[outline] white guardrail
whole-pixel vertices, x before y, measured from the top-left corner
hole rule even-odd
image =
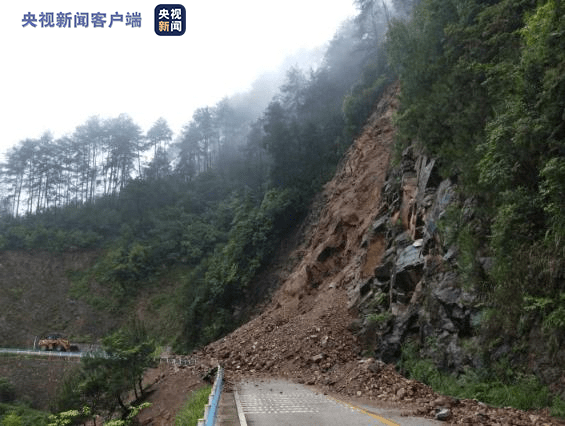
[[[195,357],[177,356],[160,356],[160,362],[165,364],[179,367],[182,366],[195,366],[199,360]]]
[[[0,354],[12,354],[32,356],[55,357],[79,358],[87,356],[104,356],[104,352],[100,350],[75,352],[57,351],[44,351],[28,349],[22,349],[0,348]],[[179,367],[184,366],[192,366],[196,365],[198,361],[196,357],[178,356],[161,356],[158,361],[165,364]]]
[[[93,352],[75,352],[53,351],[26,350],[20,349],[10,349],[4,348],[0,349],[0,353],[11,354],[28,355],[37,356],[60,357],[70,357],[79,358],[87,355]]]
[[[200,426],[214,426],[216,422],[217,415],[220,397],[222,392],[223,382],[223,378],[224,372],[222,367],[219,364],[217,368],[216,378],[211,392],[209,396],[209,403],[205,406],[204,417],[203,419],[199,419],[197,425]]]

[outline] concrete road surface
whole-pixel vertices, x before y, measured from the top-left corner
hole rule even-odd
[[[395,425],[418,426],[439,425],[443,422],[413,417],[402,417],[399,410],[381,409],[366,406],[357,407],[311,390],[304,386],[280,380],[254,381],[241,382],[236,386],[240,404],[248,426],[397,426]]]

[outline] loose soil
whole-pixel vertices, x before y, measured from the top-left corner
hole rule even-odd
[[[178,413],[193,391],[207,384],[202,378],[202,372],[201,368],[188,367],[169,365],[162,363],[158,368],[149,370],[145,377],[145,386],[147,386],[148,395],[145,401],[151,403],[151,406],[143,410],[137,417],[139,424],[146,426],[164,426],[173,425],[176,413]]]

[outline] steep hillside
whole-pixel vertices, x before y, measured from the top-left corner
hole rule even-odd
[[[408,151],[400,165],[387,175],[390,163],[394,132],[392,117],[397,105],[398,84],[387,90],[361,136],[355,142],[334,179],[324,189],[324,205],[308,232],[304,244],[293,254],[301,259],[273,297],[272,302],[261,315],[221,340],[206,347],[199,356],[225,365],[230,381],[242,376],[282,376],[346,395],[398,402],[420,414],[434,416],[436,408],[447,405],[451,408],[454,420],[471,424],[530,424],[559,423],[540,414],[529,414],[516,410],[491,408],[477,401],[443,398],[421,383],[401,377],[394,368],[377,359],[398,360],[400,345],[411,336],[438,335],[438,341],[452,350],[440,349],[449,364],[460,352],[458,333],[468,329],[473,309],[462,302],[468,295],[456,286],[456,279],[441,265],[440,258],[447,263],[452,259],[452,253],[440,254],[433,226],[448,204],[454,187],[447,181],[441,183],[433,171],[434,162],[423,158],[410,162]],[[423,289],[434,281],[436,287]],[[363,353],[363,348],[374,349]]]
[[[361,255],[363,236],[371,224],[371,217],[377,212],[382,187],[390,159],[394,133],[391,121],[397,102],[398,86],[391,86],[384,96],[365,131],[352,147],[333,180],[328,183],[305,223],[304,241],[288,258],[295,265],[291,271],[279,275],[283,281],[262,313],[246,324],[224,338],[206,347],[195,355],[200,360],[194,368],[203,371],[220,362],[226,369],[228,381],[236,381],[239,377],[248,375],[289,377],[302,383],[325,386],[348,395],[360,395],[372,398],[392,398],[398,389],[403,388],[411,395],[432,395],[431,390],[424,385],[407,380],[396,374],[393,368],[370,359],[360,360],[361,342],[350,330],[356,319],[355,312],[349,309],[348,289],[352,288],[364,264],[375,262],[374,258],[379,256],[372,244],[371,257]],[[193,377],[193,369],[169,370],[167,375],[160,377],[151,400],[155,406],[166,406],[168,382],[178,382],[178,375]],[[151,417],[155,423],[164,419],[160,409],[151,408],[142,415],[144,419]]]
[[[193,366],[179,368],[175,367],[149,372],[147,379],[154,383],[149,399],[154,405],[143,413],[144,425],[170,421],[190,387],[200,382],[198,377],[219,362],[226,368],[228,383],[244,377],[284,377],[344,396],[394,403],[419,415],[434,417],[438,408],[449,407],[453,423],[492,425],[510,424],[525,425],[564,424],[542,412],[528,413],[517,410],[493,408],[477,401],[442,397],[421,382],[405,378],[389,363],[399,359],[402,346],[408,342],[422,344],[424,354],[435,358],[436,363],[453,372],[481,363],[473,350],[479,343],[473,332],[480,306],[475,296],[461,285],[454,263],[458,257],[456,247],[441,239],[439,219],[447,214],[449,204],[458,202],[454,182],[438,178],[435,161],[410,148],[404,151],[398,164],[392,165],[395,132],[393,116],[398,107],[399,84],[388,87],[361,134],[351,147],[333,179],[327,183],[305,224],[303,243],[288,255],[290,270],[283,267],[263,277],[269,289],[278,287],[269,281],[280,279],[280,285],[259,315],[224,338],[205,347],[192,356],[199,361]],[[67,297],[62,302],[60,294],[69,294],[68,271],[85,268],[94,261],[93,254],[75,253],[58,256],[3,252],[1,283],[10,282],[1,323],[2,329],[14,334],[8,341],[21,346],[36,334],[33,325],[42,320],[46,328],[63,329],[79,335],[101,335],[110,327],[109,319],[97,319],[86,305]],[[19,317],[30,311],[34,312],[29,323]],[[482,268],[489,268],[489,258],[480,258]],[[13,323],[24,323],[18,333],[13,332]],[[151,313],[140,308],[148,322]]]
[[[355,318],[355,313],[349,310],[348,291],[353,288],[367,264],[379,257],[378,248],[373,243],[370,250],[363,248],[363,237],[369,228],[379,203],[380,189],[383,185],[393,140],[392,116],[395,106],[396,85],[384,97],[365,132],[356,142],[335,178],[326,185],[324,192],[325,203],[316,222],[307,233],[305,243],[295,253],[301,260],[273,297],[272,303],[265,312],[224,339],[208,347],[207,351],[216,356],[232,371],[281,372],[295,376],[300,375],[307,384],[336,383],[345,371],[331,370],[354,360],[351,366],[357,368],[357,358],[361,350],[361,344],[349,329]]]

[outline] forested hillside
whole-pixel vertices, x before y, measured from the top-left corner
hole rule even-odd
[[[435,255],[455,278],[449,285],[473,295],[472,318],[465,326],[471,360],[449,372],[475,384],[494,377],[501,390],[534,378],[533,389],[539,390],[538,378],[563,393],[565,301],[565,9],[559,0],[396,0],[390,4],[375,0],[357,0],[358,17],[344,24],[329,45],[322,64],[313,70],[290,69],[282,87],[258,118],[229,99],[196,110],[179,135],[174,136],[162,118],[145,134],[126,114],[113,119],[90,118],[67,137],[55,140],[49,135],[23,141],[9,152],[2,170],[3,198],[0,222],[0,250],[100,250],[101,254],[93,268],[73,275],[73,294],[108,312],[125,314],[139,294],[150,294],[146,312],[159,312],[169,327],[159,329],[159,339],[181,353],[208,343],[234,329],[256,301],[257,276],[266,268],[283,239],[303,220],[316,193],[335,171],[347,147],[360,132],[385,88],[394,80],[400,83],[400,105],[396,116],[395,171],[390,172],[386,185],[404,190],[405,159],[414,152],[429,159],[436,183],[449,178],[454,200],[434,225]],[[402,350],[389,353],[410,374],[423,373],[417,378],[443,380],[437,366],[415,362],[435,350],[437,341],[418,342],[395,342]],[[371,332],[394,321],[391,289],[364,312]],[[393,224],[381,225],[396,236],[411,226],[395,215]],[[95,284],[103,287],[111,297],[96,298]],[[410,246],[422,237],[416,233],[402,243]],[[378,355],[380,348],[369,345],[364,349]],[[467,367],[480,365],[472,379]],[[322,263],[333,252],[316,259]]]
[[[290,68],[280,89],[259,117],[255,117],[252,94],[223,99],[218,104],[197,109],[178,135],[173,136],[165,118],[159,119],[146,133],[126,114],[106,119],[91,117],[67,136],[56,139],[48,132],[39,139],[24,139],[7,153],[2,169],[3,198],[0,225],[0,248],[4,250],[46,250],[54,252],[101,249],[97,263],[86,272],[72,272],[72,294],[113,315],[127,313],[141,293],[153,295],[147,309],[163,316],[163,321],[174,325],[158,329],[161,341],[183,351],[211,341],[233,328],[255,301],[251,282],[271,258],[282,237],[299,222],[306,212],[312,197],[332,175],[337,164],[389,76],[349,101],[354,119],[348,123],[343,112],[343,100],[362,75],[365,68],[384,61],[383,50],[375,57],[377,40],[384,35],[383,14],[370,14],[345,23],[329,44],[322,63],[314,69]]]

